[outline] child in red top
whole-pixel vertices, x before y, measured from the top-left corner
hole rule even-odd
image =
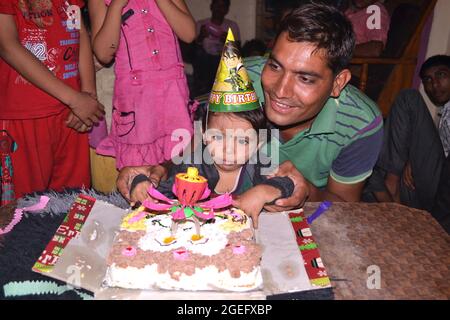
[[[31,192],[50,189],[59,190],[90,185],[88,137],[86,133],[99,119],[103,113],[103,106],[97,102],[93,61],[89,38],[81,20],[80,8],[85,4],[83,0],[1,0],[0,8],[0,129],[8,133],[17,144],[17,150],[10,153],[13,170],[13,184],[16,198]]]

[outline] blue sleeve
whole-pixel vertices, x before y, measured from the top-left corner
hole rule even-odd
[[[333,161],[330,175],[335,181],[346,184],[354,184],[365,180],[370,176],[378,158],[379,153],[381,149],[383,137],[382,124],[377,130],[369,135],[358,138],[342,149],[337,158]]]

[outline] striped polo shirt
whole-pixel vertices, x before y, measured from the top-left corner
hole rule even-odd
[[[279,163],[288,160],[292,161],[297,168],[309,182],[319,188],[325,187],[330,175],[335,181],[346,184],[353,184],[363,181],[370,176],[379,154],[381,148],[383,135],[383,122],[381,114],[376,104],[360,91],[351,85],[347,85],[338,98],[329,98],[324,107],[318,115],[310,128],[300,132],[287,142],[273,141],[279,148]]]
[[[264,67],[267,61],[267,57],[259,56],[248,57],[244,58],[243,62],[249,76],[253,84],[256,93],[261,104],[265,102],[261,81],[261,74]]]

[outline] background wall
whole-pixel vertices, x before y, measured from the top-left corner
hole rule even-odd
[[[231,0],[230,10],[226,18],[233,20],[239,25],[241,36],[241,43],[244,44],[248,40],[255,38],[256,30],[256,11],[257,0]],[[209,8],[210,6],[211,0],[185,0],[195,20],[197,21],[202,19],[211,17],[211,12]]]

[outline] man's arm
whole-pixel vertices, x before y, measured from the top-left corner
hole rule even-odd
[[[378,116],[369,124],[359,132],[359,137],[347,146],[342,149],[337,157],[333,162],[325,189],[320,189],[315,186],[302,175],[296,168],[292,162],[288,161],[281,164],[275,176],[288,176],[293,180],[295,186],[293,196],[289,198],[276,200],[277,207],[265,207],[270,211],[278,211],[287,210],[302,204],[306,201],[321,201],[325,200],[355,202],[360,201],[361,195],[365,184],[365,180],[371,175],[379,154],[381,148],[383,135],[381,116]]]
[[[102,114],[103,107],[94,99],[87,94],[83,94],[78,92],[53,75],[35,56],[22,46],[19,40],[17,28],[14,19],[12,15],[0,14],[0,57],[32,84],[59,100],[64,104],[69,106],[72,110],[87,126],[91,126],[93,122],[98,122],[98,119]]]
[[[317,189],[313,184],[306,180],[307,185],[308,183],[309,193],[308,201],[315,202],[320,202],[325,200],[343,202],[359,202],[361,197],[362,191],[366,180],[352,184],[344,184],[336,181],[331,177],[329,177],[326,188],[323,190]]]
[[[329,177],[326,188],[323,190],[317,188],[302,175],[291,161],[284,161],[274,175],[278,177],[288,177],[294,182],[294,190],[291,197],[276,200],[275,205],[268,205],[264,207],[267,211],[274,212],[289,210],[303,206],[306,201],[317,202],[325,200],[343,202],[359,202],[361,196],[365,181],[349,184],[340,183]]]

